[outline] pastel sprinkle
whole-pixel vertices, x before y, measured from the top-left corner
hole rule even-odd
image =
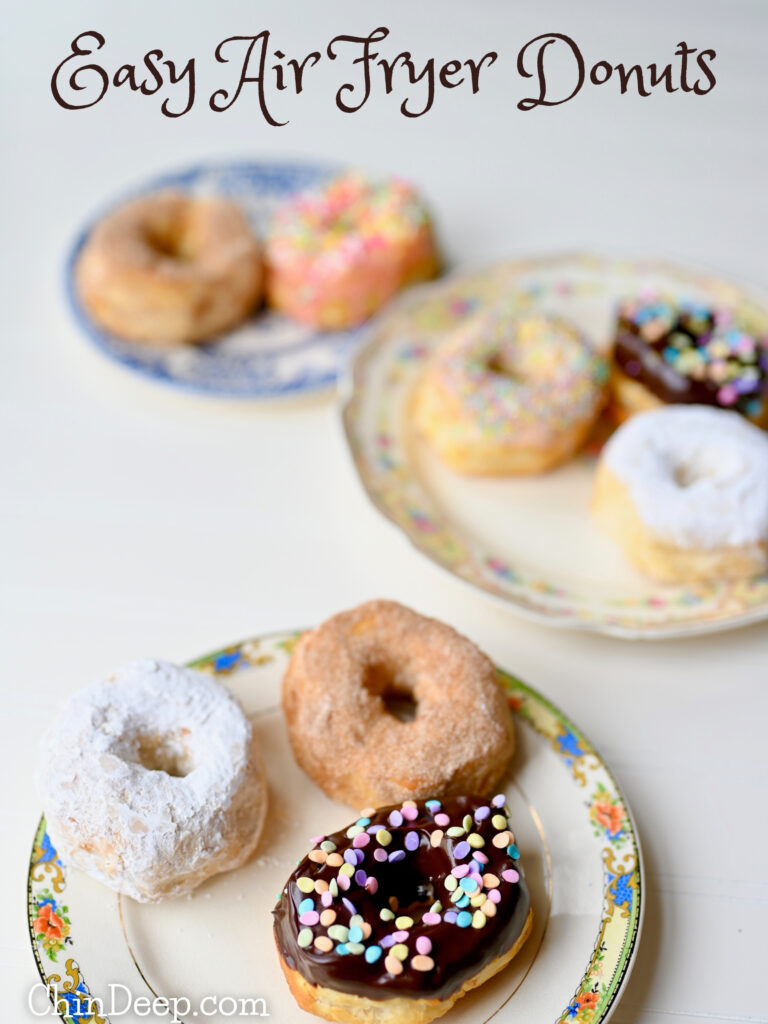
[[[339,869],[339,877],[342,876],[353,877],[355,870],[353,864],[347,862],[343,864]]]
[[[436,925],[440,923],[441,917],[439,913],[429,911],[424,913],[422,917],[422,922],[428,925]]]
[[[383,862],[387,860],[387,854],[385,850],[381,847],[377,847],[373,853],[374,859],[378,862]]]
[[[343,905],[348,911],[352,916],[359,916],[356,912],[356,908],[350,899],[343,897],[342,902]]]
[[[444,833],[441,829],[437,829],[431,833],[430,839],[430,843],[432,847],[439,847],[444,837]]]
[[[329,908],[322,911],[320,918],[320,924],[327,928],[335,922],[337,917],[337,914],[335,910]]]
[[[363,828],[371,824],[371,820],[370,817],[361,817],[356,821],[355,825]]]
[[[446,831],[447,836],[451,838],[455,838],[460,837],[464,835],[467,830],[460,826],[450,826]]]
[[[472,923],[472,914],[467,911],[462,911],[457,914],[456,923],[460,928],[468,928]]]
[[[310,841],[313,845],[317,845],[321,843],[327,837],[324,834],[313,837]]]
[[[297,938],[297,942],[300,948],[306,948],[313,943],[313,934],[311,928],[302,928],[299,932]]]
[[[426,955],[432,951],[432,941],[426,936],[419,936],[415,943],[418,953]]]
[[[472,920],[472,927],[476,929],[483,928],[486,924],[486,916],[482,910],[478,909],[473,915]]]
[[[358,943],[363,939],[363,932],[361,928],[357,926],[355,926],[349,929],[348,938],[349,942]]]
[[[397,958],[399,960],[404,961],[408,956],[408,947],[403,943],[397,943],[390,948],[390,955]]]
[[[336,878],[331,878],[329,885],[329,892],[332,898],[338,896],[339,890],[338,883]]]
[[[398,929],[408,929],[412,927],[414,923],[413,918],[407,915],[403,915],[396,918],[395,924]]]
[[[476,850],[473,854],[473,860],[478,862],[483,865],[487,864],[489,859],[487,855],[479,850]]]
[[[387,846],[391,843],[392,839],[391,833],[385,829],[379,829],[376,833],[376,839],[381,846]]]
[[[353,847],[359,849],[366,847],[370,842],[370,837],[367,833],[363,832],[355,837],[353,840]]]
[[[457,922],[458,914],[452,910],[448,910],[444,915],[444,919],[446,923],[453,924]]]
[[[314,880],[306,876],[302,876],[297,879],[297,886],[302,893],[309,893],[315,891],[315,884]]]
[[[371,894],[375,894],[378,890],[378,880],[374,877],[369,876],[366,881],[364,886],[366,890]]]
[[[380,945],[374,945],[368,947],[365,951],[364,957],[367,963],[372,964],[376,963],[384,953]]]
[[[389,856],[389,861],[393,863],[399,862],[405,859],[406,853],[402,850],[398,850],[392,852]]]
[[[493,816],[491,823],[496,830],[502,830],[506,829],[507,825],[507,820],[505,816],[501,814],[497,814]]]
[[[304,913],[299,916],[299,920],[300,924],[311,927],[317,925],[320,919],[319,912],[312,910]]]
[[[349,953],[346,943],[339,943],[336,947],[336,953],[343,956]]]
[[[430,812],[434,813],[440,810],[441,806],[442,806],[440,800],[430,799],[425,802],[425,806]]]
[[[299,903],[298,910],[299,914],[306,913],[315,909],[315,903],[313,899],[309,898],[305,898]]]
[[[394,827],[398,827],[402,825],[404,820],[402,815],[399,810],[395,809],[396,810],[391,811],[388,817],[388,821],[389,825]]]
[[[312,850],[308,855],[308,857],[312,862],[321,864],[326,862],[328,855],[325,851],[321,850]]]
[[[487,918],[495,916],[497,912],[496,904],[489,899],[488,899],[479,907],[483,912]]]
[[[473,825],[473,819],[470,814],[466,814],[462,820],[462,824],[465,831],[469,831]]]
[[[414,851],[418,849],[420,842],[419,834],[415,831],[409,831],[405,837],[405,846],[408,851]]]
[[[315,892],[321,895],[328,890],[328,882],[321,878],[315,879]]]
[[[347,942],[347,949],[349,953],[355,955],[359,955],[363,953],[365,948],[363,944],[358,942]]]
[[[340,942],[346,942],[349,934],[349,929],[345,926],[338,924],[334,924],[328,928],[328,933],[329,937]]]
[[[348,891],[351,885],[350,878],[347,874],[339,874],[336,880],[337,885],[339,890],[344,891]]]
[[[491,802],[491,806],[495,808],[500,808],[505,806],[506,798],[504,794],[498,794],[494,796]]]
[[[457,900],[456,903],[457,908],[461,909],[465,908],[470,905],[470,899],[468,895],[461,890],[457,890],[457,894],[460,894],[460,899]]]
[[[351,839],[360,834],[364,831],[364,827],[359,825],[353,825],[348,828],[346,832],[346,836]]]
[[[507,852],[510,857],[514,860],[520,859],[520,853],[518,847],[512,842],[507,848]]]
[[[422,972],[431,971],[434,967],[434,962],[432,958],[428,956],[419,954],[413,957],[410,962],[410,966],[415,970]]]
[[[405,819],[409,821],[417,820],[418,816],[418,810],[415,804],[407,802],[403,804],[402,810],[402,814]]]
[[[433,913],[440,913],[442,909],[442,903],[438,900],[431,905],[430,910]]]
[[[354,875],[354,879],[357,885],[361,886],[365,886],[368,877],[366,872],[360,868]]]
[[[510,831],[504,831],[496,834],[493,838],[492,842],[495,847],[500,849],[506,847],[511,841],[512,837]]]
[[[321,904],[325,907],[330,907],[333,901],[334,897],[329,885],[329,890],[325,892],[321,895]]]
[[[435,823],[442,828],[444,828],[450,825],[450,818],[447,814],[443,813],[437,813],[434,818]]]
[[[332,852],[336,850],[336,845],[333,841],[329,840],[325,840],[320,844],[320,848],[327,853]]]
[[[494,874],[488,873],[482,876],[482,884],[487,889],[491,889],[498,888],[500,883],[499,878]]]
[[[384,966],[390,974],[397,976],[403,971],[403,965],[399,959],[391,955],[386,955],[384,962]]]
[[[459,884],[460,886],[465,892],[472,893],[478,888],[478,883],[474,878],[467,876],[460,879]]]
[[[483,837],[478,833],[472,832],[468,837],[467,841],[472,849],[479,849],[485,845],[485,841]]]
[[[395,916],[391,909],[385,907],[381,909],[379,915],[381,920],[385,921],[389,921],[394,919]]]
[[[349,927],[362,927],[364,920],[360,914],[354,913],[350,916]]]
[[[319,936],[313,940],[315,948],[322,952],[330,952],[333,947],[333,943],[331,939],[326,936]]]
[[[445,887],[449,892],[453,892],[458,887],[458,881],[455,876],[450,875],[445,878],[444,883]]]
[[[342,855],[337,852],[335,852],[328,855],[326,863],[331,867],[338,867],[343,863],[343,859]]]
[[[454,848],[454,856],[458,859],[462,859],[468,855],[471,849],[470,844],[466,841],[462,839]]]
[[[518,881],[520,877],[519,872],[514,869],[507,869],[502,872],[502,879],[507,882],[514,883]]]
[[[492,889],[488,894],[488,899],[494,903],[497,904],[501,902],[501,892],[497,889]]]
[[[400,929],[391,934],[395,942],[401,943],[406,941],[409,936],[409,931]],[[397,920],[396,923],[397,926]]]
[[[469,874],[469,866],[466,864],[459,864],[452,868],[451,873],[454,877],[458,878],[462,878]]]

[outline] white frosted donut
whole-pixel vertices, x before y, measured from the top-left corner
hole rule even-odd
[[[735,413],[706,406],[666,406],[634,416],[617,431],[604,448],[596,477],[593,507],[599,519],[624,547],[628,556],[641,569],[658,578],[671,582],[756,575],[768,569],[768,436]]]
[[[257,844],[265,818],[267,795],[263,766],[250,723],[235,698],[210,676],[160,661],[143,658],[130,664],[105,681],[96,682],[71,697],[44,736],[37,782],[52,842],[66,863],[78,867],[115,890],[147,903],[186,893],[213,874],[242,865]]]

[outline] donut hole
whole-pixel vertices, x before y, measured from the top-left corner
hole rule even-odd
[[[710,445],[684,461],[673,461],[671,468],[673,481],[678,488],[686,490],[704,481],[709,481],[716,487],[727,484],[729,480],[742,474],[745,470],[744,462],[739,456],[729,450],[720,451],[716,445]]]
[[[375,661],[367,664],[362,682],[367,691],[382,702],[385,713],[402,722],[414,721],[418,713],[418,702],[414,697],[412,685],[392,665],[382,661]]]
[[[193,769],[194,765],[187,741],[189,730],[183,729],[176,733],[160,734],[140,734],[135,740],[135,762],[150,772],[162,772],[171,777],[182,778],[188,775]]]
[[[514,382],[518,382],[522,379],[518,366],[516,366],[512,353],[504,348],[501,348],[493,353],[486,363],[487,370],[497,376],[503,377]]]

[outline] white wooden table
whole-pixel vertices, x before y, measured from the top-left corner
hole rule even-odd
[[[232,406],[169,394],[107,365],[79,337],[62,304],[62,258],[83,215],[131,184],[166,168],[215,156],[308,155],[403,174],[418,182],[432,199],[447,253],[456,267],[544,249],[617,247],[702,263],[765,285],[768,78],[763,65],[768,13],[760,2],[545,3],[395,2],[375,11],[350,2],[315,4],[220,0],[216,5],[142,1],[118,7],[80,0],[16,6],[4,28],[1,57],[4,203],[2,413],[2,602],[4,731],[1,980],[5,1018],[27,1021],[26,994],[36,977],[24,920],[24,867],[39,809],[31,779],[39,732],[59,698],[141,652],[182,660],[249,634],[309,624],[372,595],[396,597],[454,624],[569,712],[613,766],[636,817],[644,847],[648,886],[645,931],[632,979],[614,1019],[620,1024],[768,1021],[765,957],[768,760],[766,742],[768,627],[758,627],[686,642],[635,644],[532,627],[420,560],[368,504],[354,478],[330,396],[282,405]],[[340,32],[366,32],[383,22],[391,28],[397,49],[445,59],[498,49],[502,57],[473,98],[462,91],[441,95],[430,115],[410,122],[381,94],[353,117],[333,108],[336,67],[318,68],[313,87],[284,107],[291,124],[279,129],[263,125],[253,96],[220,115],[201,104],[174,122],[160,116],[154,100],[116,93],[89,111],[65,112],[53,104],[49,76],[78,32],[97,27],[114,66],[159,46],[176,59],[199,56],[201,91],[216,87],[212,48],[226,35],[272,29],[275,45],[305,54]],[[717,50],[717,86],[709,96],[621,97],[608,85],[550,110],[519,113],[515,53],[529,38],[548,30],[569,32],[592,59],[667,62],[679,40]]]

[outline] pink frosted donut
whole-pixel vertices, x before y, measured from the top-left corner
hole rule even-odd
[[[334,179],[319,190],[304,193],[276,212],[266,245],[267,278],[266,283],[267,301],[278,310],[299,321],[327,330],[351,327],[366,319],[403,286],[436,275],[438,260],[429,214],[412,187],[399,179],[373,182],[359,175],[351,174]]]

